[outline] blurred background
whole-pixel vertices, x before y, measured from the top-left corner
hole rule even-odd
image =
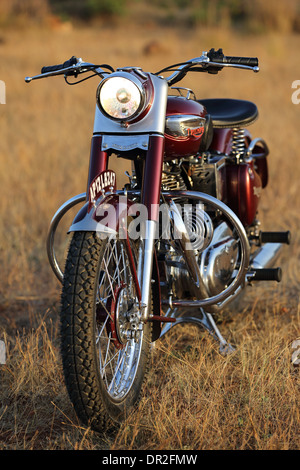
[[[174,448],[297,448],[297,403],[294,391],[294,371],[289,374],[291,342],[299,336],[300,190],[300,105],[292,102],[293,83],[300,79],[300,0],[116,0],[0,0],[0,79],[6,86],[5,104],[0,104],[0,228],[0,339],[6,339],[9,364],[0,377],[0,448],[94,448],[80,426],[75,437],[75,426],[63,427],[60,411],[72,417],[59,370],[59,342],[56,335],[59,308],[60,286],[48,264],[46,252],[46,238],[51,218],[61,204],[73,196],[86,191],[89,157],[98,80],[93,78],[76,86],[67,86],[62,76],[25,83],[24,77],[39,74],[42,66],[62,63],[74,55],[88,62],[109,64],[115,68],[125,66],[141,66],[145,71],[156,72],[166,66],[198,56],[205,50],[223,48],[225,55],[259,57],[260,73],[226,68],[217,75],[190,73],[180,84],[193,89],[198,99],[227,97],[255,101],[259,110],[259,119],[249,128],[253,136],[265,139],[269,147],[269,184],[263,192],[258,214],[265,230],[292,230],[292,244],[284,249],[280,262],[284,277],[280,284],[266,283],[249,290],[244,308],[250,316],[240,314],[235,321],[226,317],[221,330],[238,342],[241,363],[225,363],[197,338],[191,339],[189,330],[183,330],[187,336],[172,338],[172,351],[179,340],[181,360],[176,363],[173,353],[168,354],[169,363],[167,370],[164,353],[156,362],[151,380],[152,399],[142,402],[141,422],[133,417],[132,425],[120,429],[115,447]],[[63,257],[67,246],[66,233],[74,213],[69,215],[57,235],[57,252],[63,268]],[[128,180],[124,173],[129,164],[114,159],[111,166],[118,174],[119,188]]]

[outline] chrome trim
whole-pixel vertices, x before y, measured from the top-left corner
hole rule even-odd
[[[124,127],[124,122],[119,122],[109,118],[100,111],[97,104],[95,109],[94,126],[93,130],[94,134],[120,134],[124,135],[136,133],[145,134],[156,133],[164,135],[166,110],[168,93],[168,85],[166,81],[154,75],[150,75],[151,80],[154,88],[154,97],[152,105],[147,114],[147,119],[144,118],[133,123],[127,121],[129,125],[128,127]],[[128,72],[129,78],[131,76]]]
[[[238,242],[234,237],[231,229],[225,221],[216,227],[210,244],[201,254],[199,258],[198,263],[200,270],[201,276],[209,293],[214,294],[222,291],[232,277],[238,260]]]
[[[134,149],[139,148],[143,150],[147,150],[149,145],[149,135],[145,135],[141,134],[137,135],[125,135],[127,136],[121,135],[122,136],[114,135],[108,135],[104,134],[102,137],[101,151],[105,151],[111,149],[119,151],[129,151]]]
[[[263,156],[264,157],[266,157],[269,153],[269,149],[265,141],[261,138],[254,138],[250,143],[247,149],[246,150],[245,154],[248,158],[252,156],[254,149],[257,144],[261,143],[265,152]],[[256,157],[254,158],[258,158],[260,157]]]
[[[207,65],[210,61],[209,57],[207,56],[207,52],[203,52],[201,57],[198,57],[191,59],[182,65],[177,67],[177,70],[167,77],[164,79],[169,83],[171,83],[177,78],[187,65]]]
[[[251,256],[249,261],[248,240],[245,244],[245,232],[234,213],[222,203],[209,195],[187,191],[163,191],[164,197],[187,197],[197,199],[219,207],[235,226],[244,245],[242,252],[245,251],[238,275],[232,284],[220,294],[213,297],[199,300],[185,300],[167,299],[161,303],[174,310],[172,315],[176,320],[179,316],[179,322],[193,322],[197,324],[202,324],[198,317],[202,306],[208,312],[216,313],[238,297],[242,292],[246,282],[251,282],[251,269],[258,269],[271,267],[279,255],[283,245],[279,243],[267,243],[255,251]],[[156,222],[147,220],[145,236],[143,240],[143,246],[139,251],[143,256],[139,256],[138,273],[139,282],[142,287],[142,297],[143,319],[147,319],[153,259],[154,241],[156,230]],[[86,193],[82,193],[66,201],[57,211],[51,221],[47,239],[47,253],[52,270],[61,283],[63,279],[63,273],[58,264],[54,249],[55,232],[60,221],[67,211],[77,204],[86,201]],[[194,280],[194,284],[202,296],[206,293],[199,271],[199,267],[194,261],[195,257],[191,250],[188,257],[188,250],[186,260]],[[140,191],[129,190],[127,196],[137,197],[140,195]],[[118,190],[115,194],[124,195],[124,190]],[[79,223],[78,230],[84,230],[83,226]],[[187,316],[184,316],[184,309],[188,309]],[[194,317],[192,310],[195,310]],[[181,230],[185,233],[181,225]],[[170,327],[174,326],[173,322]]]
[[[146,93],[141,81],[137,79],[134,75],[128,72],[117,71],[104,78],[99,84],[97,88],[96,95],[96,103],[99,108],[100,112],[110,119],[114,121],[121,122],[126,122],[130,123],[130,121],[137,118],[142,112],[145,108],[146,102]],[[107,113],[103,108],[101,104],[100,99],[101,90],[105,83],[113,79],[114,78],[123,78],[131,82],[138,88],[140,95],[140,102],[138,108],[130,117],[126,118],[116,118]]]
[[[210,302],[209,302],[204,305],[202,300],[182,300],[172,299],[172,308],[180,308],[178,309],[185,308],[201,308],[204,306],[207,312],[215,313],[219,312],[226,306],[240,295],[243,289],[245,284],[241,285],[240,284],[232,294],[227,296],[227,298],[221,302],[216,303],[211,306]],[[169,305],[169,300],[163,300],[161,305]],[[247,279],[247,275],[246,273],[245,279]],[[207,299],[210,301],[212,298]]]
[[[165,130],[168,135],[176,137],[191,137],[194,131],[196,131],[201,128],[205,129],[206,119],[202,117],[193,115],[175,115],[173,116],[168,116],[166,119],[166,125]]]
[[[223,203],[215,198],[209,195],[203,193],[190,191],[163,191],[162,193],[165,198],[184,197],[197,200],[212,205],[217,210],[221,210],[233,225],[236,230],[241,243],[241,259],[239,268],[236,276],[232,283],[224,290],[220,293],[208,298],[203,298],[203,282],[201,278],[200,269],[197,263],[192,262],[188,256],[186,259],[187,263],[190,261],[188,268],[191,273],[196,285],[199,289],[199,293],[202,298],[194,302],[194,307],[209,307],[225,300],[230,296],[234,294],[240,285],[241,286],[245,281],[246,275],[248,270],[250,258],[250,246],[246,232],[241,222],[232,210]],[[174,300],[171,301],[174,305]]]
[[[196,96],[193,90],[189,88],[183,87],[171,87],[169,88],[174,89],[178,91],[179,95],[186,98],[187,99],[191,99],[190,96],[193,95],[193,99],[196,100]],[[181,91],[186,91],[186,95],[185,97]]]
[[[187,230],[186,226],[178,209],[176,205],[172,199],[169,204],[170,210],[170,215],[172,220],[174,224],[174,228],[176,239],[181,246],[182,254],[185,260],[191,278],[194,282],[191,286],[191,288],[195,287],[193,290],[195,291],[194,294],[201,298],[208,298],[208,293],[206,287],[202,279],[197,261],[195,254],[195,251],[190,248],[191,242]]]
[[[72,224],[68,231],[68,233],[82,231],[92,231],[96,232],[100,235],[101,234],[105,234],[105,236],[111,235],[115,235],[117,234],[116,230],[110,228],[98,222],[92,217],[93,213],[93,212],[88,213],[90,214],[86,214],[84,218],[78,222],[74,224]]]
[[[214,320],[211,314],[207,313],[203,309],[199,309],[195,312],[195,316],[193,316],[190,307],[186,311],[186,316],[181,308],[179,313],[175,307],[175,310],[167,309],[166,316],[171,318],[175,318],[177,322],[172,322],[163,324],[161,331],[160,338],[166,335],[166,333],[179,324],[188,323],[194,324],[200,328],[206,329],[219,343],[219,349],[221,354],[229,354],[235,350],[230,343],[228,343],[221,333]],[[178,312],[179,316],[176,316]]]
[[[50,77],[52,76],[63,75],[68,76],[71,71],[74,75],[79,73],[83,73],[88,71],[93,70],[98,74],[103,77],[109,74],[107,71],[105,71],[99,67],[95,67],[93,63],[84,62],[81,58],[77,58],[78,62],[75,64],[65,68],[49,72],[43,73],[30,77],[25,77],[25,83],[29,83],[34,80],[39,79]]]
[[[262,269],[271,268],[278,257],[283,246],[283,244],[279,243],[266,243],[257,250],[254,253],[251,257],[250,264],[250,268],[255,269]]]
[[[57,211],[53,217],[49,228],[46,245],[47,247],[47,252],[50,265],[54,273],[60,282],[64,281],[63,280],[63,273],[59,266],[55,253],[54,246],[54,240],[57,227],[60,221],[65,214],[69,210],[76,205],[86,200],[86,193],[82,193],[73,197],[64,203]]]
[[[139,259],[138,266],[138,273],[140,273],[139,283],[141,287],[141,296],[142,318],[143,321],[147,321],[149,313],[149,307],[150,291],[152,271],[153,261],[154,248],[154,244],[157,226],[156,222],[152,220],[146,220],[144,228],[144,236],[142,241],[143,245],[142,255]]]
[[[197,65],[202,66],[204,70],[211,65],[218,67],[218,68],[229,67],[251,70],[255,72],[259,72],[259,66],[252,66],[236,64],[224,63],[217,63],[210,60],[205,50],[202,54],[202,56],[191,59],[182,65],[178,67],[176,71],[165,79],[168,83],[172,83],[188,65]]]
[[[246,275],[246,282],[251,284],[252,274],[250,269],[263,269],[272,267],[279,255],[283,245],[279,243],[267,243],[252,254],[249,267],[249,271]],[[177,314],[179,317],[180,322],[190,322],[199,323],[199,320],[197,316],[198,312],[195,312],[196,317],[192,317],[191,309],[199,307],[199,302],[194,300],[174,300],[173,298],[172,303],[173,315],[171,315],[169,311],[165,316],[171,316],[177,320]],[[241,294],[244,286],[240,285],[234,293],[222,302],[217,305],[214,305],[213,313],[217,313],[234,300]],[[163,305],[170,307],[168,299],[161,301]],[[184,316],[184,309],[187,309],[188,316]],[[170,328],[175,324],[173,323],[168,326]]]
[[[225,67],[230,67],[242,69],[249,70],[251,70],[256,73],[260,70],[258,66],[251,66],[239,64],[220,63],[216,63],[212,61],[210,61],[208,65],[210,65],[219,66],[220,68]]]

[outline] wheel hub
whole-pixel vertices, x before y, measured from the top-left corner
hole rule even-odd
[[[114,295],[109,297],[106,304],[106,309],[98,308],[97,313],[97,317],[98,321],[104,321],[109,313],[109,319],[106,326],[108,335],[110,335],[114,345],[118,349],[123,349],[129,340],[138,338],[139,334],[139,328],[140,320],[139,311],[136,305],[135,300],[129,293],[126,284],[123,283],[115,289]]]

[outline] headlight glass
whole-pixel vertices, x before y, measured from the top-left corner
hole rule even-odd
[[[101,87],[99,93],[99,103],[106,114],[115,119],[126,120],[135,115],[141,107],[142,98],[141,93],[137,85],[129,79],[122,77],[113,77],[106,80]]]

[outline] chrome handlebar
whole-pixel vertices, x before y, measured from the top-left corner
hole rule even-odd
[[[25,77],[25,83],[29,83],[34,80],[48,77],[61,75],[70,76],[74,75],[75,76],[81,73],[84,73],[92,70],[99,75],[103,76],[109,73],[92,63],[84,62],[80,57],[75,64],[71,65],[71,66],[48,72],[45,72],[32,77]]]
[[[212,60],[208,57],[208,52],[204,51],[200,57],[195,58],[188,61],[184,64],[178,67],[178,69],[173,74],[166,78],[167,83],[173,83],[180,74],[186,69],[188,70],[191,66],[201,66],[204,72],[207,67],[213,67],[217,69],[221,69],[224,67],[231,67],[254,71],[255,72],[259,72],[259,68],[258,65],[253,66],[251,65],[247,65],[239,63],[227,62],[229,63],[223,62],[216,62]]]
[[[165,78],[164,78],[170,85],[174,83],[179,76],[193,66],[201,66],[204,71],[210,67],[221,70],[224,67],[231,67],[249,70],[256,72],[260,71],[258,66],[245,65],[240,63],[235,63],[217,62],[210,59],[207,52],[203,52],[201,57],[191,59],[178,67],[178,69],[171,75]],[[34,80],[53,76],[64,75],[65,77],[74,75],[73,76],[93,70],[94,72],[102,77],[109,74],[109,72],[105,71],[100,67],[94,64],[85,62],[80,58],[77,59],[77,63],[67,67],[42,73],[32,77],[25,77],[25,82],[29,83]]]

